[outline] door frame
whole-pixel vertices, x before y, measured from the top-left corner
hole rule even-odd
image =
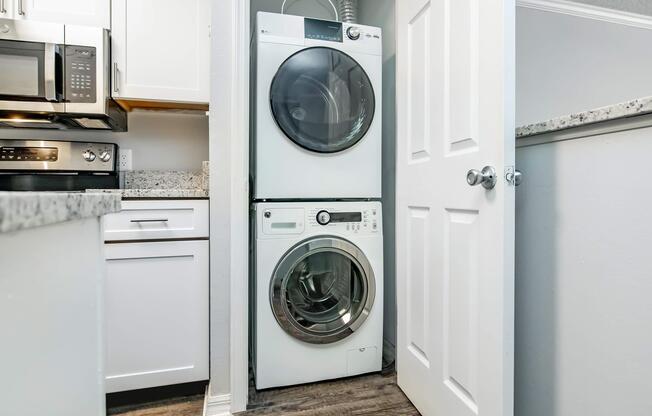
[[[228,415],[246,410],[248,399],[248,366],[249,356],[248,339],[249,219],[249,55],[250,2],[239,0],[212,1],[211,22],[211,86],[209,120],[210,193],[213,197],[210,206],[210,315],[210,382],[205,396],[204,416]]]

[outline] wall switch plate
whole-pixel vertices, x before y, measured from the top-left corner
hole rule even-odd
[[[119,171],[129,171],[133,170],[133,164],[132,149],[124,149],[120,148],[119,151]]]

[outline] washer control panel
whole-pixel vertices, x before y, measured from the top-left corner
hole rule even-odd
[[[377,208],[371,208],[360,210],[343,210],[324,208],[312,208],[308,214],[308,222],[311,227],[317,227],[326,230],[335,229],[339,232],[362,233],[376,233],[380,231],[381,227],[381,218]]]
[[[256,212],[258,237],[272,238],[277,237],[307,234],[312,235],[325,235],[329,234],[346,235],[382,235],[382,206],[380,202],[371,201],[363,202],[301,202],[263,202],[255,204],[253,208]]]

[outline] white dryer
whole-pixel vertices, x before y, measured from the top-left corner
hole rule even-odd
[[[297,16],[259,12],[253,44],[252,125],[251,161],[253,184],[253,196],[255,200],[288,199],[378,198],[381,194],[381,174],[382,124],[381,120],[382,52],[381,29],[362,25],[319,20]]]
[[[255,260],[253,284],[253,319],[252,344],[256,387],[260,389],[313,382],[356,375],[381,370],[383,333],[383,248],[381,203],[373,202],[278,203],[260,203],[255,205]]]

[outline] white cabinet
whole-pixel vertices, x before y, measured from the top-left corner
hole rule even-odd
[[[175,241],[136,243],[107,244],[106,323],[107,352],[106,373],[106,389],[107,393],[204,380],[209,379],[209,298],[208,241]]]
[[[108,393],[205,380],[209,379],[209,255],[208,200],[157,200],[153,201],[122,201],[122,212],[104,216],[104,233],[106,252],[107,274],[105,305],[107,351],[106,374],[106,388]]]
[[[101,27],[106,28],[110,28],[110,0],[0,0],[0,17],[10,18],[24,20],[42,21],[56,23]],[[3,2],[7,11],[5,14],[1,13]]]
[[[143,100],[194,103],[209,103],[209,64],[210,44],[209,40],[210,10],[209,0],[112,0],[112,24],[113,96],[124,100]]]

